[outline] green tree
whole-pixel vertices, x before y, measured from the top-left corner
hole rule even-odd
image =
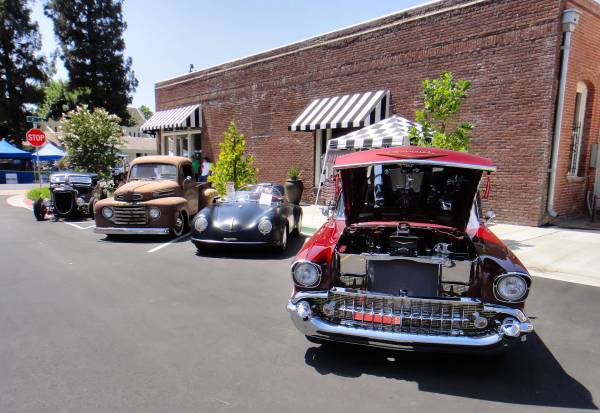
[[[456,116],[460,110],[462,104],[467,96],[467,91],[471,85],[471,81],[455,79],[452,73],[447,71],[442,73],[438,79],[428,80],[423,80],[421,97],[423,101],[423,109],[416,110],[415,120],[422,125],[422,130],[412,127],[409,132],[410,143],[422,146],[432,146],[450,150],[465,151],[469,148],[470,133],[473,128],[472,123],[456,121]]]
[[[257,170],[253,165],[254,160],[252,155],[244,155],[245,152],[246,142],[244,135],[238,132],[234,121],[231,121],[227,129],[224,134],[224,140],[220,145],[220,152],[219,157],[216,163],[213,175],[209,176],[209,181],[213,183],[220,196],[226,194],[226,182],[234,182],[236,190],[246,184],[256,183]]]
[[[44,94],[44,99],[38,110],[38,115],[44,119],[49,118],[57,120],[61,118],[66,113],[74,109],[79,105],[88,100],[90,92],[88,88],[84,89],[69,90],[68,83],[62,80],[52,80],[47,83],[43,90]]]
[[[112,170],[118,161],[119,146],[123,144],[122,131],[119,117],[109,114],[106,110],[98,108],[91,111],[85,107],[81,106],[67,114],[63,129],[64,133],[62,140],[67,148],[68,162],[74,169],[98,173],[101,178],[108,179],[112,176]]]
[[[132,95],[138,84],[131,67],[132,60],[124,56],[125,43],[123,39],[123,33],[126,28],[122,13],[122,0],[49,0],[45,6],[45,14],[54,21],[54,30],[60,44],[62,57],[69,74],[69,87],[71,91],[82,88],[90,91],[86,103],[93,108],[105,108],[108,112],[118,115],[125,125],[129,123],[128,103],[132,102]]]
[[[141,111],[143,115],[146,120],[150,118],[153,114],[152,110],[146,105],[142,105],[139,107],[140,113]]]
[[[37,105],[42,99],[41,85],[46,79],[46,65],[45,58],[40,54],[41,42],[37,23],[31,21],[31,11],[25,0],[0,0],[0,136],[13,135],[23,135],[29,125],[26,124],[26,116],[32,114],[32,105]]]

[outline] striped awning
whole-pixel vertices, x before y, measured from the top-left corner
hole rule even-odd
[[[197,104],[196,105],[186,106],[160,111],[158,111],[151,116],[139,129],[143,132],[155,131],[162,129],[173,129],[196,128],[202,127],[201,109],[201,105]]]
[[[292,131],[310,131],[318,129],[363,127],[375,123],[389,115],[389,91],[385,90],[380,90],[363,93],[358,93],[351,95],[338,96],[318,99],[313,100],[309,105],[296,119],[288,128]]]
[[[394,115],[369,126],[329,141],[329,150],[356,149],[366,149],[386,147],[411,145],[408,137],[409,129],[413,126],[420,130],[422,125],[410,121],[398,115]]]

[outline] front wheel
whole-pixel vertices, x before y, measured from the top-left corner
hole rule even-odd
[[[287,248],[288,236],[289,232],[288,227],[288,225],[286,224],[282,232],[281,239],[280,243],[279,248],[281,252],[285,252]]]
[[[180,236],[183,234],[185,227],[185,218],[182,212],[183,211],[178,211],[175,216],[175,220],[174,225],[171,229],[171,234],[176,237]]]
[[[42,199],[40,198],[39,198],[34,202],[33,207],[33,213],[37,221],[43,221],[45,218],[47,212],[47,208]]]

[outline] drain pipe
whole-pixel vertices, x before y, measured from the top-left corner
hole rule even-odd
[[[581,14],[578,10],[572,9],[567,9],[563,11],[562,20],[562,27],[564,34],[563,39],[560,75],[557,104],[555,115],[554,130],[552,143],[550,175],[548,191],[547,207],[547,211],[550,216],[554,218],[558,216],[558,212],[554,208],[554,203],[557,169],[559,154],[560,140],[564,107],[564,101],[568,70],[569,56],[572,33],[575,29]]]

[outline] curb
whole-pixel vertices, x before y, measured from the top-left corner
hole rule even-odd
[[[28,205],[27,201],[30,201],[24,197],[26,196],[22,194],[20,195],[16,195],[12,196],[7,199],[7,203],[11,206],[24,208],[29,210],[33,210],[33,209],[31,205],[32,203]]]

